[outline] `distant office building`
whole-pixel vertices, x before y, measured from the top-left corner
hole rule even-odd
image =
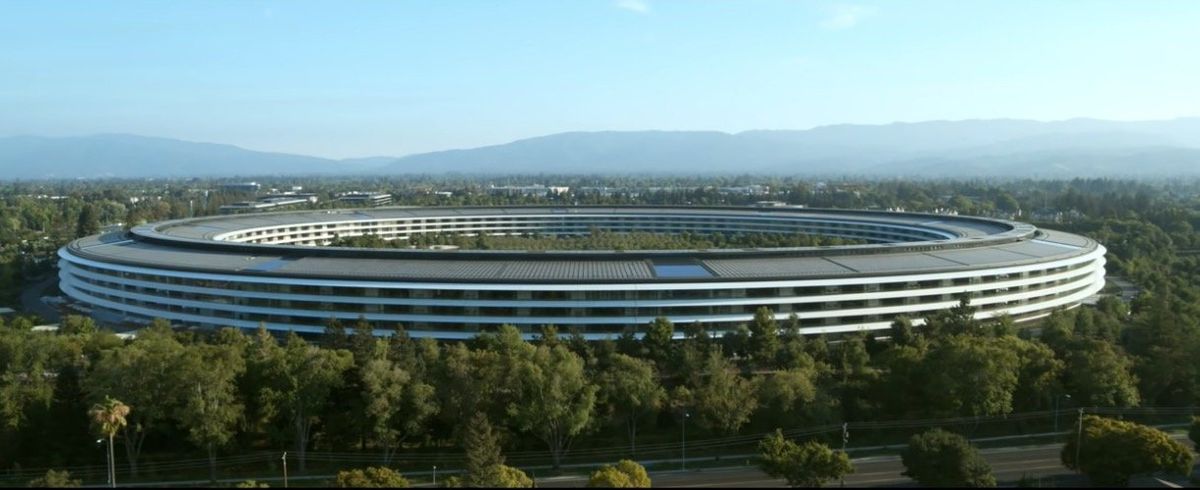
[[[538,184],[523,186],[493,186],[489,187],[489,193],[501,195],[518,195],[528,197],[539,197],[551,195],[560,195],[568,193],[571,187],[561,186],[549,186]]]
[[[246,182],[244,183],[229,183],[220,185],[220,190],[228,192],[258,192],[261,188],[261,184],[254,182]]]
[[[233,214],[245,212],[252,212],[278,209],[308,204],[314,204],[318,202],[318,197],[314,194],[305,194],[286,193],[262,196],[257,201],[243,201],[221,206],[219,210],[221,214]]]
[[[388,193],[374,192],[346,192],[338,195],[338,201],[356,205],[375,206],[381,206],[391,204],[393,201],[392,195]]]
[[[719,192],[723,194],[752,195],[768,195],[771,187],[763,185],[748,185],[746,186],[723,187],[719,188]]]

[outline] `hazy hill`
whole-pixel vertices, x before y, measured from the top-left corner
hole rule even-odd
[[[999,120],[938,121],[881,125],[834,125],[805,130],[760,130],[733,134],[708,131],[642,131],[570,132],[520,140],[500,145],[418,154],[398,158],[378,157],[338,160],[287,154],[251,151],[234,146],[127,135],[102,135],[62,138],[24,136],[0,138],[0,178],[191,176],[376,173],[686,173],[769,173],[822,176],[897,176],[930,177],[1037,176],[1045,177],[1104,176],[1154,177],[1183,175],[1200,177],[1200,117],[1166,121],[1120,122],[1085,119],[1050,122]]]
[[[1181,173],[1200,175],[1200,118],[1167,121],[1119,122],[1082,119],[1054,122],[1015,120],[940,121],[883,125],[837,125],[804,130],[749,131],[740,133],[639,131],[622,132],[564,133],[478,148],[418,154],[401,158],[386,168],[394,172],[530,172],[601,173],[612,172],[713,173],[745,173],[760,172],[821,175],[1008,176],[1032,173],[1049,176],[1124,175],[1154,176]]]

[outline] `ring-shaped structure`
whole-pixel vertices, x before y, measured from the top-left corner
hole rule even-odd
[[[78,239],[59,251],[61,290],[103,322],[144,322],[156,317],[187,325],[272,329],[319,335],[332,317],[348,324],[364,318],[383,336],[401,324],[411,336],[462,340],[509,323],[531,338],[545,325],[581,332],[588,339],[612,338],[629,330],[638,334],[655,317],[666,317],[678,325],[698,323],[717,336],[749,322],[759,308],[768,308],[780,322],[795,321],[804,334],[886,329],[900,315],[919,325],[931,313],[955,306],[963,295],[969,296],[980,320],[1006,314],[1019,321],[1042,317],[1057,309],[1074,307],[1104,287],[1105,248],[1092,239],[1006,220],[932,214],[774,207],[590,207],[512,206],[508,207],[384,208],[270,213],[193,218],[138,226],[128,231]],[[418,233],[578,235],[593,231],[671,233],[803,233],[854,239],[861,244],[841,246],[713,250],[549,251],[368,249],[325,246],[334,238],[372,234],[388,240],[405,240]]]

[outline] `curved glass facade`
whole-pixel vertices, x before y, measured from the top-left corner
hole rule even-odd
[[[677,324],[700,323],[718,335],[749,321],[758,308],[767,307],[781,321],[795,314],[805,334],[884,329],[899,315],[919,320],[935,311],[955,306],[961,294],[969,295],[980,319],[1006,314],[1020,320],[1044,316],[1055,309],[1075,306],[1104,286],[1104,247],[1089,240],[1060,233],[1054,242],[1031,231],[1021,237],[992,242],[985,241],[1014,228],[1003,221],[971,238],[959,228],[934,226],[929,215],[904,215],[904,220],[864,216],[762,215],[756,212],[675,215],[652,208],[646,212],[552,214],[543,212],[495,216],[361,216],[356,219],[241,226],[205,236],[209,243],[259,244],[255,250],[312,250],[336,236],[375,234],[387,239],[402,239],[414,233],[503,233],[576,234],[599,228],[613,231],[807,233],[841,236],[898,246],[860,257],[862,246],[797,250],[798,258],[785,255],[742,260],[724,250],[720,260],[698,257],[677,266],[634,255],[628,262],[629,270],[613,276],[572,276],[574,270],[591,266],[584,261],[544,265],[535,253],[508,260],[493,270],[548,267],[561,277],[510,277],[499,274],[438,273],[438,255],[420,263],[429,270],[375,256],[336,258],[327,263],[302,255],[268,256],[213,250],[211,259],[192,240],[177,247],[132,236],[78,241],[60,251],[61,289],[104,320],[139,322],[158,317],[198,326],[255,328],[261,323],[272,329],[319,334],[330,317],[350,322],[363,317],[385,335],[400,323],[413,335],[457,340],[512,323],[531,336],[543,325],[580,330],[589,339],[605,338],[641,329],[655,317],[667,317]],[[486,271],[491,262],[471,263],[469,271]],[[904,246],[909,242],[936,245],[928,249]]]

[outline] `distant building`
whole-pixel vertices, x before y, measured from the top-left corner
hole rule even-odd
[[[491,186],[488,190],[490,194],[511,195],[518,195],[528,197],[533,197],[553,195],[560,195],[568,193],[571,187],[561,186],[547,186],[539,184],[524,186]]]
[[[392,195],[388,193],[376,192],[349,192],[339,194],[337,198],[338,202],[344,202],[350,204],[372,206],[381,206],[390,204],[394,201]]]
[[[318,197],[314,194],[304,194],[287,193],[283,194],[278,194],[262,196],[257,201],[243,201],[221,206],[219,210],[221,214],[234,214],[244,212],[252,212],[268,210],[308,204],[314,204],[318,202]]]
[[[247,182],[245,183],[229,183],[220,185],[220,190],[228,192],[258,192],[261,188],[261,184],[254,182]]]
[[[725,194],[750,195],[766,195],[770,193],[770,186],[760,185],[755,185],[728,187],[722,187],[718,189],[720,193]]]

